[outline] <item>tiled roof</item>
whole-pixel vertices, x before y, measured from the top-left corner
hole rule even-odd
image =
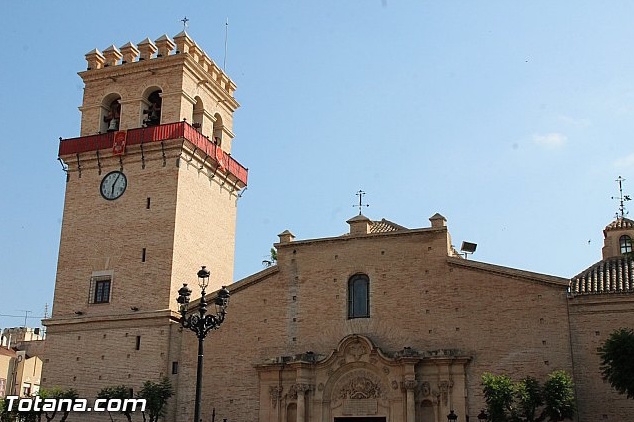
[[[612,258],[598,262],[578,275],[572,278],[570,285],[570,294],[575,295],[613,293],[634,293],[634,263],[631,257],[622,256],[620,257]]]
[[[604,232],[613,230],[624,229],[634,229],[634,222],[630,219],[622,217],[619,217],[613,221],[607,226],[605,227]]]
[[[12,357],[16,357],[16,353],[14,350],[10,349],[0,346],[0,355]]]
[[[378,221],[371,221],[370,226],[370,233],[383,233],[399,231],[408,229],[404,227],[385,219]]]

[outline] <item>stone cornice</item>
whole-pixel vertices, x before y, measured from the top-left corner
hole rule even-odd
[[[371,233],[360,235],[349,235],[349,234],[333,237],[327,237],[323,238],[299,240],[286,243],[276,243],[273,245],[277,248],[290,248],[295,246],[331,242],[341,242],[353,240],[374,239],[381,237],[383,238],[388,237],[411,236],[423,234],[428,234],[447,233],[447,227],[442,227],[440,228],[426,228],[410,229],[398,231],[375,233]]]
[[[165,309],[154,311],[141,311],[129,313],[123,315],[119,314],[89,315],[82,316],[54,317],[42,320],[43,325],[49,328],[56,327],[66,327],[82,325],[81,330],[90,329],[91,324],[96,324],[106,323],[111,324],[112,328],[119,326],[126,326],[125,322],[134,321],[136,325],[139,320],[159,319],[162,320],[168,319],[177,321],[181,316],[175,311]],[[101,329],[96,326],[95,329]]]
[[[521,279],[533,282],[537,282],[567,289],[569,284],[569,280],[565,278],[537,273],[528,271],[511,268],[455,257],[447,257],[447,261],[450,266],[460,267],[480,271]]]

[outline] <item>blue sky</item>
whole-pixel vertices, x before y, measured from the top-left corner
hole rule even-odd
[[[345,221],[356,214],[354,192],[363,188],[370,207],[363,212],[372,219],[386,218],[407,227],[426,227],[435,212],[445,215],[456,247],[463,240],[479,243],[474,259],[569,278],[600,259],[603,227],[613,219],[618,204],[609,197],[618,194],[615,178],[623,175],[627,193],[634,182],[634,58],[630,46],[634,34],[632,1],[402,1],[388,0],[259,1],[109,2],[98,7],[84,1],[46,2],[1,2],[0,31],[2,42],[0,121],[2,126],[0,168],[3,189],[0,210],[0,315],[44,315],[44,303],[52,304],[66,178],[57,160],[58,138],[78,136],[83,83],[76,73],[85,69],[85,52],[180,32],[184,15],[190,19],[188,33],[218,64],[223,62],[225,20],[229,18],[227,72],[238,86],[236,97],[242,106],[235,115],[233,156],[250,169],[248,190],[239,201],[235,280],[259,271],[277,234],[288,228],[300,239],[341,235],[349,229]],[[0,327],[22,325],[24,319],[0,316]]]

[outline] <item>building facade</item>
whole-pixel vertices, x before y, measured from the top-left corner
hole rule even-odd
[[[613,329],[632,325],[634,285],[626,238],[634,236],[632,221],[621,217],[605,229],[604,259],[572,280],[463,259],[453,248],[445,217],[435,214],[427,227],[409,229],[387,220],[373,221],[361,214],[349,220],[349,232],[336,237],[297,241],[288,229],[279,235],[277,264],[230,285],[231,298],[227,320],[206,344],[203,413],[234,421],[361,422],[440,422],[451,410],[463,421],[475,418],[485,404],[479,379],[484,372],[505,373],[517,379],[530,375],[542,381],[554,370],[563,369],[574,376],[580,421],[621,420],[634,411],[634,406],[601,380],[596,349]],[[202,263],[213,272],[211,291],[232,279],[237,197],[247,184],[247,170],[231,157],[232,116],[238,105],[234,97],[235,85],[184,31],[171,39],[167,37],[87,53],[88,70],[79,73],[85,84],[80,138],[60,140],[59,156],[67,170],[67,185],[52,317],[45,321],[48,330],[43,386],[75,387],[82,396],[94,397],[102,387],[124,384],[136,390],[146,380],[169,376],[176,390],[166,421],[192,420],[196,369],[197,337],[181,329],[176,299],[182,283],[188,283]]]

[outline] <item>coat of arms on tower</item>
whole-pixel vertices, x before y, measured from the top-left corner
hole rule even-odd
[[[114,133],[113,150],[113,155],[123,155],[125,151],[127,132],[125,131],[118,131]]]

